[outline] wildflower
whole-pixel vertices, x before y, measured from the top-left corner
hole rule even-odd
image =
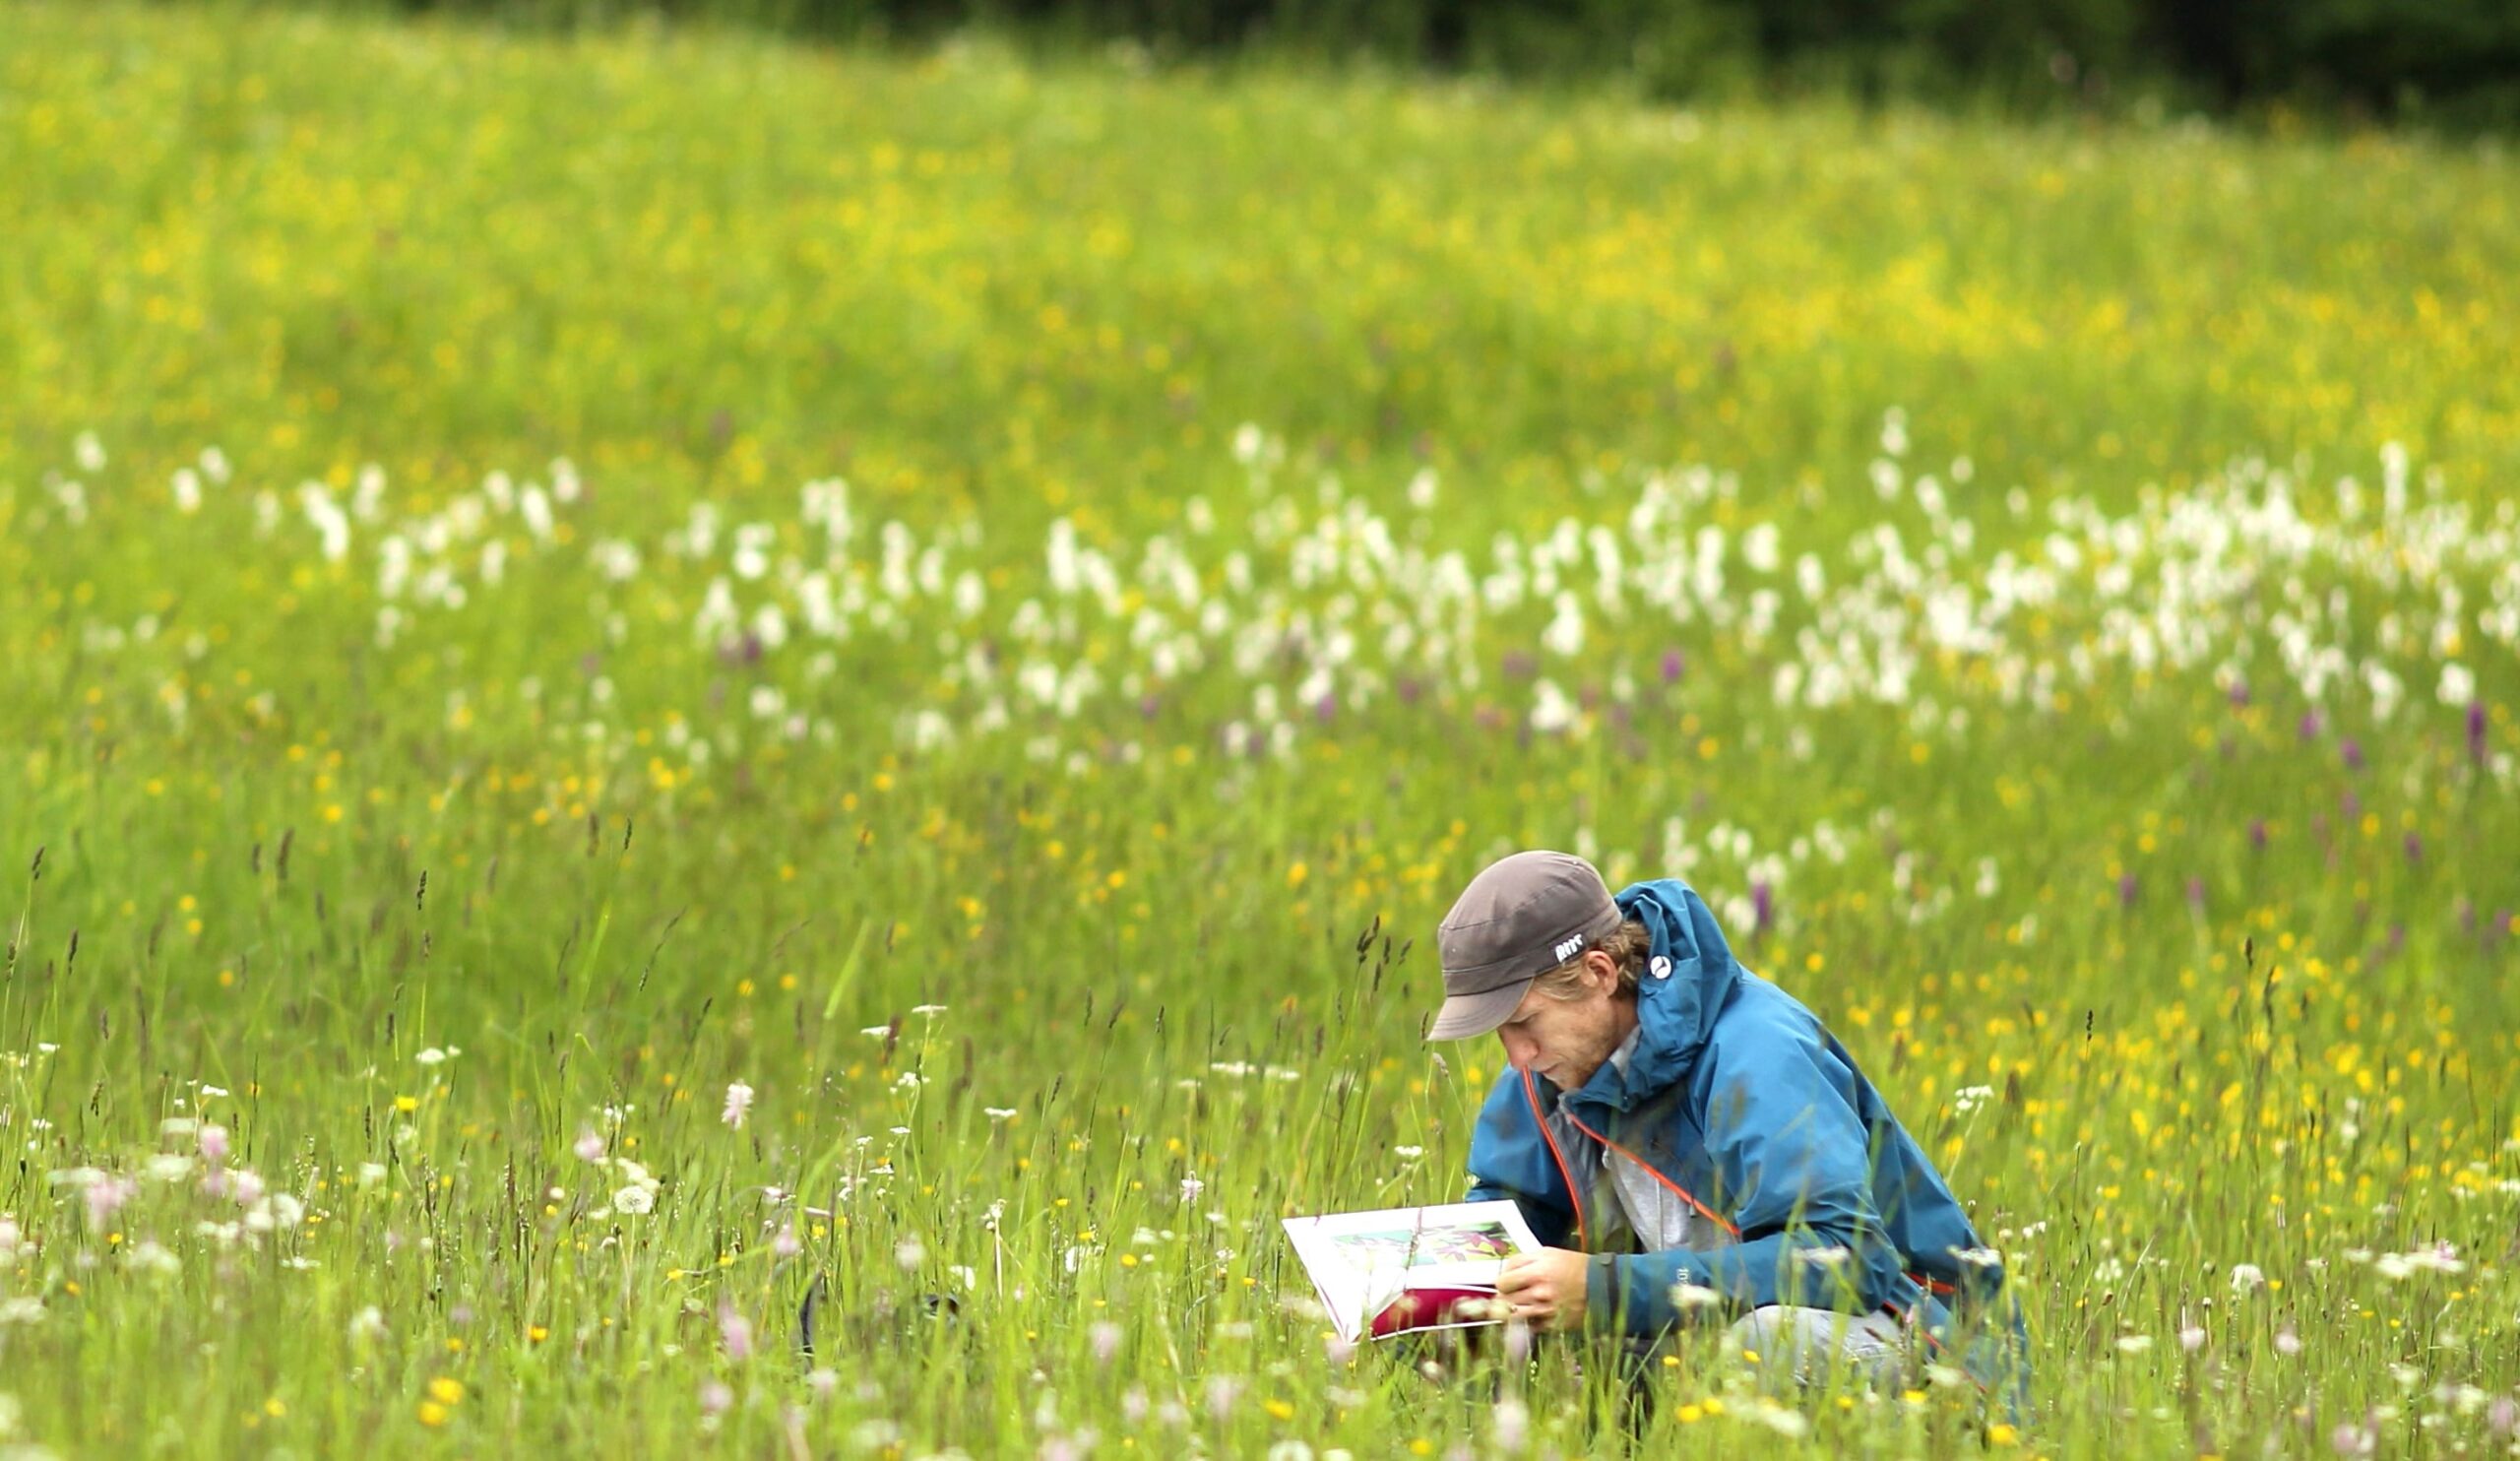
[[[1206,1391],[1207,1407],[1212,1417],[1221,1422],[1229,1417],[1243,1388],[1243,1382],[1239,1377],[1228,1375],[1217,1375],[1210,1378]]]
[[[2520,1403],[2507,1395],[2494,1398],[2486,1410],[2486,1422],[2490,1432],[2498,1438],[2510,1436],[2520,1426]]]
[[[634,1183],[617,1189],[612,1198],[612,1206],[616,1212],[626,1215],[646,1215],[653,1211],[655,1203],[655,1188]]]
[[[421,1049],[414,1058],[417,1062],[425,1066],[434,1066],[441,1063],[448,1058],[449,1051],[434,1047]]]
[[[583,1161],[591,1164],[601,1163],[604,1159],[606,1147],[602,1137],[591,1127],[583,1129],[573,1146],[574,1154]]]
[[[170,1276],[180,1271],[181,1263],[174,1253],[154,1239],[144,1239],[133,1247],[126,1261],[133,1270],[162,1276]]]
[[[1018,1109],[988,1107],[983,1109],[984,1114],[993,1121],[1004,1121],[1012,1119],[1019,1114]]]
[[[2179,1330],[2178,1340],[2182,1351],[2189,1354],[2194,1354],[2203,1347],[2208,1336],[2206,1330],[2200,1326],[2190,1325]]]
[[[1714,1306],[1724,1302],[1721,1293],[1713,1288],[1685,1281],[1672,1285],[1669,1296],[1674,1306],[1683,1311]]]
[[[782,1257],[793,1257],[802,1251],[801,1243],[797,1237],[792,1223],[784,1223],[773,1239],[772,1249],[775,1255]]]
[[[1498,1400],[1491,1412],[1491,1436],[1497,1450],[1510,1452],[1522,1449],[1528,1439],[1529,1410],[1519,1398],[1509,1395]]]
[[[2121,1353],[2131,1355],[2144,1353],[2153,1346],[2153,1336],[2142,1334],[2120,1335],[2116,1342],[2116,1348]]]
[[[734,1398],[732,1389],[723,1381],[714,1379],[703,1383],[700,1394],[700,1402],[704,1415],[715,1418],[722,1415],[732,1406]]]
[[[199,1127],[196,1136],[199,1152],[204,1161],[215,1166],[224,1162],[229,1152],[228,1134],[224,1127],[215,1124],[204,1124]]]
[[[729,1302],[722,1301],[718,1313],[722,1344],[728,1359],[737,1362],[749,1359],[753,1352],[753,1338],[751,1324]]]
[[[2233,1293],[2236,1296],[2245,1295],[2263,1286],[2265,1282],[2264,1272],[2256,1265],[2247,1263],[2235,1264],[2231,1271],[2230,1280]]]
[[[348,1324],[348,1336],[355,1343],[369,1343],[383,1338],[388,1331],[379,1306],[370,1304],[364,1307],[354,1314]]]
[[[754,1098],[753,1089],[745,1082],[739,1080],[730,1083],[726,1088],[721,1118],[730,1128],[741,1128]]]
[[[1106,1366],[1110,1363],[1116,1353],[1124,1331],[1116,1324],[1105,1321],[1093,1324],[1089,1330],[1089,1345],[1098,1363]]]
[[[905,1272],[914,1270],[923,1262],[926,1251],[920,1239],[915,1235],[906,1235],[897,1241],[894,1248],[894,1255],[897,1263]]]

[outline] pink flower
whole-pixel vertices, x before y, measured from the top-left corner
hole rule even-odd
[[[86,1187],[84,1194],[89,1222],[93,1231],[103,1232],[114,1214],[137,1190],[136,1184],[126,1177],[99,1176]]]
[[[206,1162],[215,1165],[224,1163],[229,1151],[228,1133],[225,1128],[217,1124],[205,1124],[199,1128],[197,1136],[200,1154]]]
[[[1105,1321],[1094,1324],[1089,1330],[1089,1342],[1095,1358],[1099,1364],[1107,1366],[1115,1356],[1124,1333],[1119,1325]]]
[[[734,1397],[731,1388],[723,1381],[712,1380],[703,1385],[700,1395],[701,1406],[705,1414],[713,1417],[721,1415],[732,1406]]]
[[[754,1090],[747,1084],[739,1080],[729,1084],[726,1089],[722,1120],[731,1128],[740,1128],[753,1102]]]
[[[2301,1352],[2303,1345],[2296,1330],[2288,1323],[2274,1336],[2274,1346],[2278,1353],[2287,1357],[2297,1356]]]
[[[588,1163],[601,1162],[605,1154],[605,1144],[601,1136],[592,1128],[585,1128],[575,1142],[573,1149],[576,1156]]]
[[[751,1326],[746,1318],[736,1310],[730,1302],[722,1302],[719,1309],[719,1321],[723,1345],[728,1358],[739,1362],[749,1359],[753,1352],[753,1338]]]
[[[792,1222],[782,1225],[772,1243],[772,1251],[779,1257],[793,1257],[802,1251],[801,1241],[797,1239]]]

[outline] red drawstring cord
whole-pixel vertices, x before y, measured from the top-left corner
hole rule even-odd
[[[1578,1130],[1591,1137],[1609,1151],[1625,1157],[1703,1217],[1719,1226],[1737,1240],[1741,1231],[1732,1223],[1703,1204],[1690,1193],[1642,1159],[1589,1127],[1569,1112],[1568,1118]]]
[[[1536,1122],[1566,1185],[1569,1203],[1575,1220],[1578,1248],[1589,1249],[1588,1232],[1580,1198],[1569,1168],[1542,1112],[1533,1075],[1527,1067],[1521,1073],[1528,1100]]]

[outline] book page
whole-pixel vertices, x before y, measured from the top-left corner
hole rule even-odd
[[[1399,1293],[1418,1288],[1493,1288],[1504,1257],[1541,1248],[1516,1204],[1507,1200],[1290,1218],[1282,1222],[1343,1338],[1353,1341]]]

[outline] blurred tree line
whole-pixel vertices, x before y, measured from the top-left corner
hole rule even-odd
[[[921,40],[975,26],[1053,41],[1138,41],[1160,56],[1261,50],[1318,56],[1368,56],[1399,64],[1560,81],[1614,75],[1661,98],[1680,99],[1761,89],[1832,89],[1865,97],[1958,95],[2014,105],[2104,104],[2137,95],[2227,111],[2269,103],[2487,125],[2520,123],[2520,0],[365,0],[396,9],[486,13],[532,25],[604,23],[645,15],[724,20],[831,38]]]

